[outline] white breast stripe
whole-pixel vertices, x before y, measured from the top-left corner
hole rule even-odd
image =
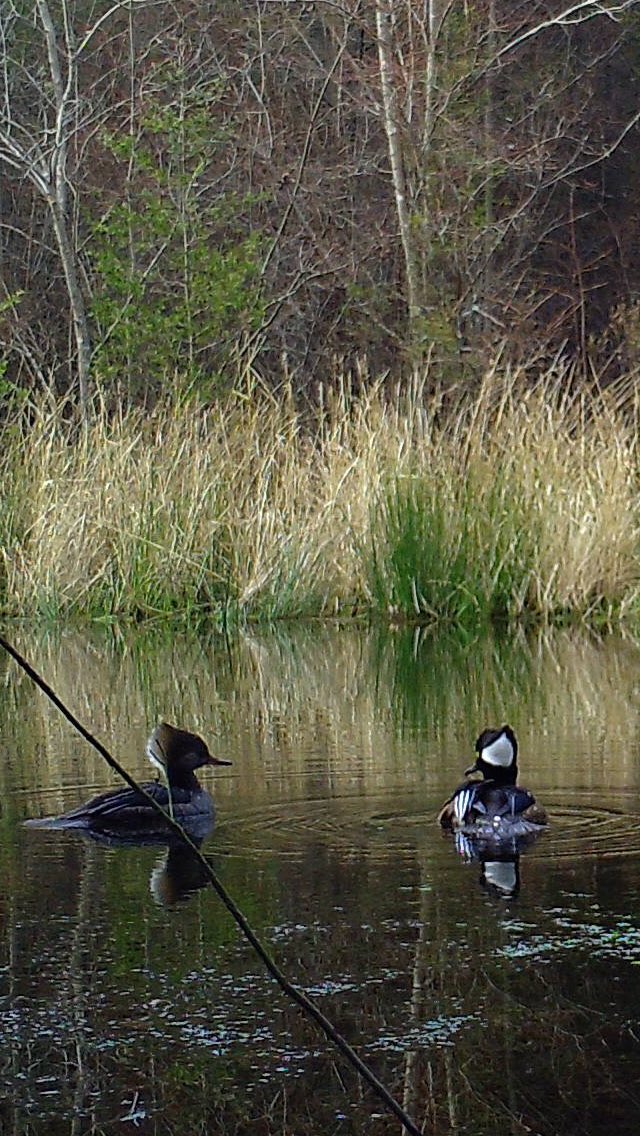
[[[475,793],[474,789],[464,788],[456,794],[454,801],[454,812],[456,821],[461,825],[466,823]]]

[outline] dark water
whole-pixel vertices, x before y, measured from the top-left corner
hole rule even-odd
[[[218,828],[205,846],[220,877],[289,977],[311,994],[425,1132],[636,1134],[640,1113],[640,652],[635,643],[566,634],[507,642],[420,639],[410,634],[314,629],[234,641],[70,633],[44,639],[16,631],[15,640],[73,709],[137,775],[145,775],[144,742],[150,727],[162,716],[203,734],[212,748],[235,763],[211,780],[218,806]],[[400,1127],[312,1025],[284,998],[192,865],[164,848],[103,848],[70,834],[23,829],[19,819],[63,810],[113,782],[103,765],[8,659],[1,660],[0,1129],[3,1133],[397,1133]],[[466,863],[433,822],[438,806],[468,762],[479,728],[508,719],[520,735],[522,777],[552,813],[550,829],[516,867]]]

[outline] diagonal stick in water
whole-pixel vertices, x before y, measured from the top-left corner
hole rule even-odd
[[[206,858],[181,826],[125,769],[74,715],[56,694],[50,686],[18,651],[4,637],[0,636],[0,645],[14,660],[80,734],[124,780],[133,789],[140,793],[164,819],[167,825],[191,851],[201,863],[212,886],[240,929],[280,987],[316,1024],[397,1118],[411,1136],[423,1136],[421,1130],[408,1116],[386,1087],[338,1031],[310,997],[289,981],[257,936]]]

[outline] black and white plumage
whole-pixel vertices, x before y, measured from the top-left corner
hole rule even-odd
[[[444,829],[468,835],[477,840],[494,843],[534,836],[540,833],[547,822],[546,814],[528,790],[516,784],[518,773],[518,743],[512,728],[506,724],[499,728],[484,730],[477,739],[475,747],[478,756],[472,766],[466,770],[466,777],[477,772],[482,773],[482,780],[465,780],[445,803],[439,815],[439,822]]]
[[[201,786],[194,771],[206,765],[231,765],[230,761],[213,757],[202,739],[194,734],[162,722],[152,733],[147,743],[147,756],[162,774],[163,780],[142,785],[143,789],[181,824],[189,829],[193,824],[199,831],[203,826],[212,828],[214,816],[214,802],[208,791]],[[166,832],[168,827],[160,814],[141,793],[131,788],[121,788],[102,793],[79,807],[61,816],[25,822],[32,827],[81,830],[98,835],[130,835],[151,837],[154,833]]]

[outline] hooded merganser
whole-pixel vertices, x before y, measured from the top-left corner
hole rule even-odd
[[[468,780],[458,787],[444,805],[439,815],[439,822],[444,829],[467,834],[476,840],[493,843],[535,836],[540,833],[547,822],[546,812],[536,802],[534,796],[526,789],[516,785],[518,770],[517,766],[518,744],[513,730],[506,724],[498,729],[485,729],[478,738],[474,746],[478,756],[474,764],[464,772],[466,776],[479,771],[484,780],[476,781]]]
[[[213,822],[214,804],[211,795],[200,784],[195,775],[195,770],[206,765],[232,765],[230,761],[213,757],[202,739],[196,735],[162,722],[152,733],[147,743],[146,752],[152,762],[161,772],[167,784],[156,781],[142,787],[168,812],[185,827],[201,824],[203,820]],[[163,830],[163,819],[153,807],[141,794],[130,788],[123,788],[109,791],[97,796],[83,805],[59,817],[25,822],[31,827],[79,829],[95,833],[107,834],[112,833],[147,834]]]

